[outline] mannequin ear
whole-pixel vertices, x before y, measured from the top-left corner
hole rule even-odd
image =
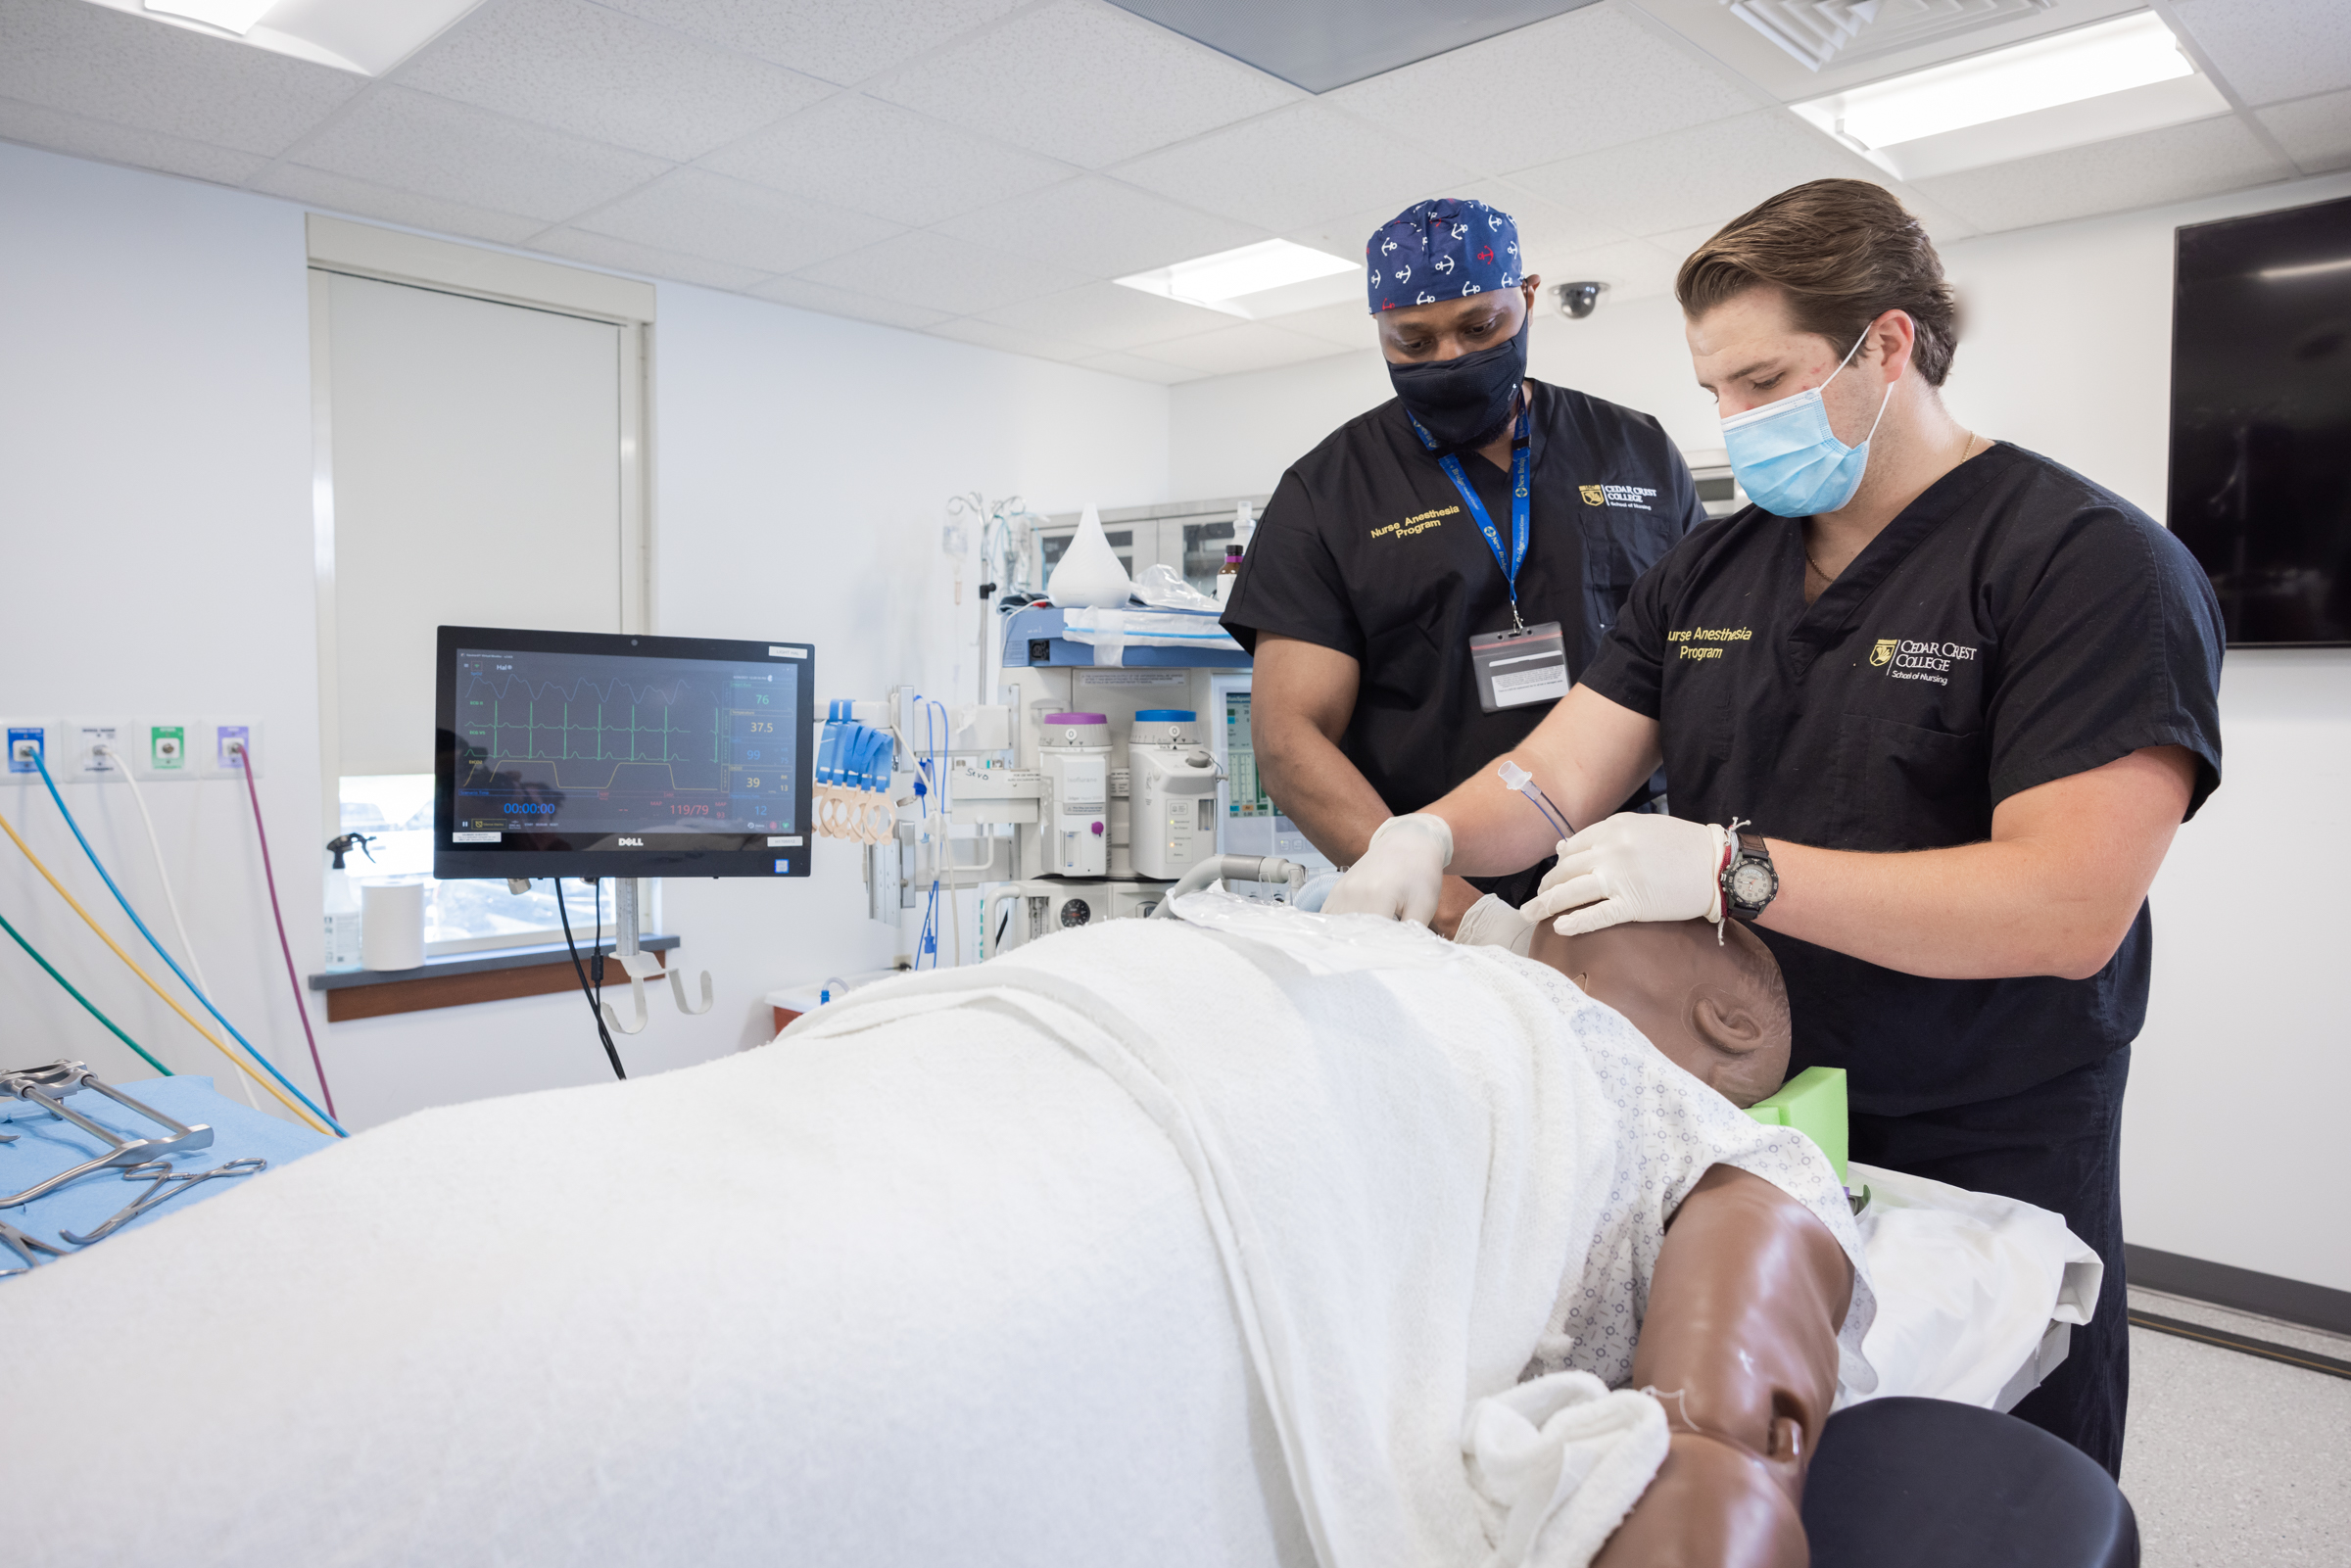
[[[1695,1037],[1716,1048],[1736,1056],[1746,1056],[1765,1044],[1766,1032],[1763,1021],[1725,990],[1712,986],[1694,987],[1686,1007],[1685,1023]]]

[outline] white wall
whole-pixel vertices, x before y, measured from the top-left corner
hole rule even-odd
[[[0,366],[0,717],[128,716],[159,710],[258,714],[269,755],[261,784],[298,967],[320,968],[319,796],[311,500],[310,372],[302,207],[0,144],[0,286],[12,326]],[[975,489],[1054,508],[1167,499],[1165,389],[722,294],[662,284],[654,345],[657,630],[688,635],[789,637],[817,644],[819,699],[953,677],[955,650],[937,625],[948,593],[938,532],[948,495]],[[765,990],[804,978],[888,962],[891,933],[867,922],[856,852],[820,840],[808,880],[670,884],[665,924],[687,938],[678,958],[713,973],[719,1004],[697,1021],[657,1000],[653,1027],[622,1046],[634,1071],[683,1066],[766,1038]],[[314,1025],[347,1120],[362,1127],[429,1103],[600,1079],[606,1071],[581,998],[563,995]],[[150,788],[172,872],[222,1010],[308,1089],[301,1030],[268,920],[246,804],[234,784],[198,782]],[[127,1029],[176,1069],[210,1072],[210,1051],[140,988],[6,845],[0,845],[0,910]],[[126,1079],[149,1072],[8,944],[0,952],[0,1012],[11,1020],[9,1061],[72,1054]],[[0,783],[0,808],[126,947],[142,951],[35,784]],[[110,785],[65,784],[68,799],[151,924],[162,900],[127,799]]]
[[[2336,1213],[2338,1111],[2351,1090],[2337,976],[2340,882],[2326,843],[2351,790],[2351,650],[2240,650],[2227,656],[2222,692],[2225,786],[2179,837],[2153,892],[2159,950],[2148,1022],[2136,1052],[2125,1128],[2126,1224],[2135,1244],[2351,1290],[2351,1230]],[[2171,207],[1962,241],[1944,252],[1969,316],[1946,398],[1963,423],[2043,452],[2099,480],[2161,518],[2166,499],[2173,231],[2176,225],[2343,196],[2351,178],[2334,175]],[[1271,490],[1285,465],[1338,424],[1389,395],[1379,359],[1370,350],[1299,366],[1178,386],[1172,397],[1170,464],[1174,489],[1182,495]],[[1585,322],[1539,318],[1529,356],[1532,372],[1655,413],[1684,450],[1720,448],[1709,401],[1693,386],[1674,303],[1658,298],[1603,307]]]

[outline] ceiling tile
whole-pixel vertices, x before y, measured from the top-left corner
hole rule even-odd
[[[2305,172],[2314,173],[2351,166],[2351,90],[2316,97],[2260,111],[2259,118]]]
[[[295,141],[366,84],[359,76],[73,0],[5,0],[0,5],[0,97],[240,151],[274,155]]]
[[[1015,9],[1024,0],[600,0],[602,4],[716,44],[841,85],[862,81]]]
[[[1267,368],[1327,356],[1344,351],[1319,338],[1286,331],[1270,323],[1250,322],[1149,346],[1140,356],[1210,374],[1223,374]]]
[[[603,267],[739,293],[769,275],[766,271],[720,262],[567,227],[545,231],[529,242],[529,249]]]
[[[1090,346],[1091,351],[1128,349],[1231,325],[1236,318],[1225,313],[1160,297],[1111,282],[1096,282],[1072,290],[1029,300],[984,312],[983,318],[1009,328],[1064,338]]]
[[[1087,279],[1081,274],[927,230],[911,230],[888,242],[800,270],[798,275],[808,281],[885,297],[957,315],[973,315],[1023,300],[1070,289]]]
[[[603,142],[686,162],[830,94],[830,85],[757,60],[734,55],[582,0],[495,0],[437,40],[396,74],[403,84]]]
[[[1128,378],[1167,385],[1204,379],[1208,372],[1177,366],[1128,354],[1113,352],[1095,356],[1076,362],[1082,368],[1094,369]]]
[[[1377,347],[1377,336],[1367,309],[1362,304],[1349,303],[1317,308],[1272,318],[1271,323],[1286,331],[1316,338],[1340,349],[1361,351]]]
[[[386,83],[370,90],[361,103],[289,154],[295,163],[450,201],[557,221],[616,196],[668,168],[663,162]]]
[[[775,189],[792,192],[919,227],[1071,177],[1070,166],[1010,148],[857,93],[841,93],[704,158],[700,166]]]
[[[1551,288],[1573,281],[1601,281],[1608,284],[1606,301],[1622,302],[1669,294],[1682,257],[1660,245],[1645,240],[1626,240],[1613,244],[1561,253],[1551,260],[1543,274],[1546,296],[1542,309],[1552,310],[1557,307],[1548,297]]]
[[[1580,213],[1546,200],[1509,181],[1481,180],[1466,184],[1454,194],[1480,201],[1511,214],[1518,227],[1524,270],[1539,273],[1556,272],[1559,259],[1567,255],[1629,241],[1633,236],[1596,219],[1590,213]]]
[[[934,225],[938,231],[1071,267],[1097,277],[1117,276],[1249,244],[1267,237],[1263,229],[1207,214],[1102,177],[1089,174]]]
[[[791,307],[890,326],[914,329],[926,328],[951,318],[951,312],[913,305],[903,301],[854,293],[795,278],[777,278],[746,291],[756,297]]]
[[[1724,119],[1754,108],[1759,100],[1723,71],[1612,8],[1595,6],[1510,32],[1331,92],[1322,99],[1432,154],[1484,172],[1499,173],[1635,142],[1666,131]]]
[[[2351,7],[2338,0],[2176,0],[2171,11],[2203,50],[2224,80],[2249,104],[2259,105],[2351,86]]]
[[[229,150],[164,134],[113,124],[12,100],[0,99],[0,138],[80,157],[168,172],[225,184],[240,183],[269,164],[263,155]]]
[[[1930,198],[1946,204],[1985,230],[1996,231],[2188,199],[2275,180],[2289,172],[2232,114],[1990,167],[1916,182]]]
[[[292,164],[278,164],[253,182],[253,189],[337,212],[449,234],[517,244],[547,227],[541,219],[497,212],[419,195]]]
[[[1843,176],[1887,183],[1884,173],[1779,108],[1665,134],[1638,144],[1519,171],[1511,178],[1573,214],[1640,237],[1728,220],[1771,195],[1813,178]]]
[[[577,220],[577,227],[661,249],[676,251],[769,273],[785,273],[871,244],[896,232],[896,226],[872,217],[826,209],[802,198],[782,194],[699,169],[679,169]]]
[[[1300,90],[1146,22],[1089,0],[1054,0],[889,75],[871,89],[896,103],[1082,166],[1098,167],[1305,98]]]
[[[968,317],[951,319],[927,329],[931,334],[1004,352],[1063,362],[1081,360],[1101,352],[1094,347],[1045,335],[1020,331],[984,319]]]
[[[1271,229],[1284,229],[1384,205],[1391,214],[1431,192],[1468,182],[1470,172],[1405,142],[1393,141],[1361,121],[1318,103],[1306,103],[1152,153],[1118,166],[1116,177],[1204,210]]]

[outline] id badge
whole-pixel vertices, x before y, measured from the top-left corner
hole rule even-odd
[[[1570,685],[1560,624],[1543,623],[1525,629],[1473,635],[1469,645],[1482,710],[1490,713],[1540,702],[1549,702],[1567,694]]]

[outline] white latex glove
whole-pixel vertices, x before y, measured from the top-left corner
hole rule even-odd
[[[1558,916],[1553,928],[1562,935],[1582,934],[1622,923],[1723,919],[1720,878],[1730,841],[1725,828],[1652,814],[1618,813],[1559,843],[1557,867],[1544,878],[1536,897],[1521,909],[1530,922]]]
[[[1416,813],[1387,820],[1372,834],[1364,856],[1342,878],[1323,903],[1323,914],[1370,914],[1426,926],[1433,920],[1439,905],[1445,868],[1453,856],[1453,840],[1449,825],[1434,815]]]
[[[1463,914],[1457,927],[1454,939],[1457,944],[1501,946],[1526,957],[1537,926],[1516,908],[1489,892]]]

